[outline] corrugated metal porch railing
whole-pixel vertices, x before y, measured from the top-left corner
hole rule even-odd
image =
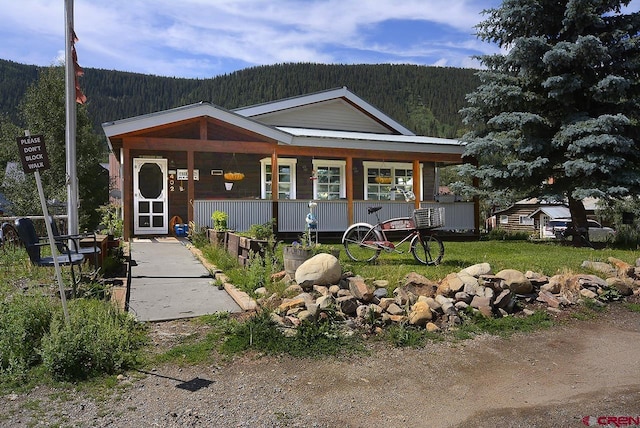
[[[238,231],[246,231],[254,224],[263,224],[268,222],[273,218],[272,201],[268,200],[195,200],[194,205],[194,221],[197,227],[212,227],[213,223],[210,215],[217,210],[225,212],[229,215],[228,228]],[[424,208],[435,207],[445,207],[445,225],[442,229],[452,231],[474,230],[474,202],[458,202],[446,203],[424,202],[420,205]],[[343,232],[349,225],[347,219],[347,201],[318,201],[314,213],[317,219],[319,232]],[[279,217],[278,222],[278,230],[285,233],[292,232],[304,232],[306,225],[305,219],[309,211],[308,200],[283,200],[278,202]],[[411,214],[413,206],[404,202],[367,200],[369,201],[354,201],[354,222],[364,222],[371,223],[375,222],[375,217],[367,213],[367,206],[383,206],[379,214],[382,220],[394,217],[405,217]]]

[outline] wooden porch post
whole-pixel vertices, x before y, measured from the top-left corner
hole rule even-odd
[[[126,241],[132,238],[131,227],[133,220],[133,195],[132,170],[133,166],[130,154],[130,150],[125,143],[122,148],[122,162],[123,184],[122,194],[123,226],[123,236]]]
[[[354,216],[353,197],[353,159],[350,155],[346,159],[346,187],[347,209],[347,224],[352,224]]]
[[[277,146],[273,151],[271,157],[271,173],[272,205],[272,213],[274,220],[275,218],[274,232],[277,233],[279,229],[278,227],[279,223],[278,197],[279,192],[278,191],[279,186],[278,181],[279,176],[278,163],[278,157]]]
[[[420,198],[422,183],[422,177],[420,174],[420,160],[413,160],[413,172],[412,170],[413,178],[413,190],[415,197],[414,206],[416,209],[420,208],[420,202],[421,202]]]
[[[188,223],[194,220],[194,208],[193,206],[195,194],[195,181],[193,176],[194,172],[194,152],[191,148],[187,152],[187,158],[188,180],[188,190],[187,194],[188,202]]]

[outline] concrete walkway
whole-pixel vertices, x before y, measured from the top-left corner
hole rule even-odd
[[[213,280],[211,274],[186,246],[186,241],[179,238],[163,237],[146,239],[136,238],[130,245],[130,252],[132,261],[129,302],[129,311],[140,321],[160,321],[194,317],[219,312],[242,312],[241,308],[225,290],[220,290],[212,284]]]

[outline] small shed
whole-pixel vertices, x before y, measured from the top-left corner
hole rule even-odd
[[[534,225],[536,225],[539,232],[539,237],[542,238],[548,237],[545,234],[545,229],[549,222],[554,219],[569,218],[571,216],[569,208],[564,205],[558,205],[556,206],[542,206],[533,212],[529,217],[533,219]]]

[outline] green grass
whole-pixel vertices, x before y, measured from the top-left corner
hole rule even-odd
[[[607,248],[603,249],[576,248],[551,242],[511,241],[494,241],[444,241],[445,253],[442,263],[436,266],[426,266],[417,262],[408,251],[408,244],[401,248],[407,252],[400,254],[383,252],[374,262],[355,262],[349,259],[343,250],[339,258],[344,271],[351,271],[366,278],[385,279],[389,281],[390,292],[399,284],[407,273],[414,271],[436,282],[441,280],[450,273],[458,271],[474,264],[486,262],[490,264],[494,272],[509,268],[525,272],[529,270],[550,276],[567,271],[582,272],[581,263],[586,260],[606,262],[609,257],[615,257],[633,264],[638,256],[636,251]],[[203,254],[234,281],[239,282],[238,286],[245,291],[252,292],[246,283],[251,282],[247,270],[241,267],[222,249],[206,245],[203,249]],[[276,251],[276,256],[282,257],[281,245]],[[335,247],[340,247],[340,243],[332,243]]]
[[[636,303],[626,303],[625,302],[624,307],[630,311],[635,312],[640,312],[640,304]]]
[[[578,272],[584,271],[580,266],[584,260],[597,261],[607,261],[608,257],[615,257],[632,264],[638,256],[638,251],[612,249],[608,248],[597,250],[560,245],[556,243],[546,243],[523,241],[444,241],[445,252],[442,264],[435,266],[424,266],[415,261],[410,253],[402,254],[382,253],[374,263],[362,263],[350,261],[343,255],[345,264],[355,273],[365,277],[387,279],[391,287],[395,287],[408,272],[415,271],[434,281],[442,280],[448,274],[478,263],[486,262],[490,264],[494,272],[509,268],[525,272],[529,270],[551,276],[568,270]]]
[[[506,338],[516,333],[529,333],[538,330],[552,327],[554,323],[548,313],[541,311],[537,311],[532,315],[523,317],[515,316],[510,316],[499,318],[489,318],[477,313],[468,312],[463,315],[465,319],[463,324],[457,330],[454,334],[455,338],[464,339],[470,338],[475,335],[485,333]]]
[[[337,324],[328,322],[314,323],[304,323],[295,330],[295,336],[290,337],[284,334],[272,320],[268,311],[260,311],[243,323],[233,319],[227,314],[217,314],[200,317],[192,321],[194,324],[203,323],[210,327],[204,336],[192,336],[185,338],[183,342],[160,354],[154,358],[154,363],[168,363],[182,365],[215,363],[217,358],[224,358],[250,351],[254,351],[270,355],[280,355],[285,354],[296,357],[319,357],[329,355],[338,355],[359,352],[363,349],[356,338],[348,336],[338,329]]]

